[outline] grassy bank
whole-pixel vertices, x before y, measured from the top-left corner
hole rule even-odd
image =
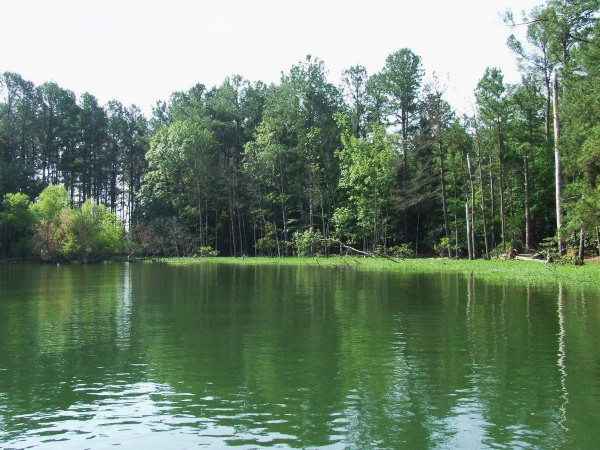
[[[538,284],[544,284],[557,282],[582,283],[590,286],[600,286],[600,263],[592,262],[582,266],[545,264],[527,261],[481,260],[476,260],[420,259],[406,259],[396,262],[381,258],[343,257],[317,258],[302,258],[298,257],[276,258],[254,257],[238,258],[226,257],[216,258],[163,258],[153,261],[158,261],[170,264],[191,264],[214,263],[244,265],[295,265],[321,267],[330,267],[369,270],[415,271],[433,273],[445,272],[472,275],[482,279],[526,282]]]

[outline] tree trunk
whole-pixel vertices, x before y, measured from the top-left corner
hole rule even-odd
[[[495,228],[494,224],[495,218],[495,200],[494,179],[492,169],[492,158],[490,153],[489,157],[490,169],[489,167],[490,177],[490,187],[491,209],[491,230],[492,248],[496,250],[496,256],[497,252],[495,237]]]
[[[230,230],[230,250],[235,258],[237,255],[237,246],[235,228],[235,213],[233,203],[233,193],[231,185],[229,188],[229,208]]]
[[[554,124],[554,131],[555,169],[555,187],[556,209],[557,232],[558,240],[558,251],[560,256],[564,256],[564,243],[562,233],[562,193],[561,170],[560,154],[559,147],[560,129],[558,107],[558,88],[557,73],[555,68],[553,75],[553,102]]]
[[[415,257],[418,257],[418,248],[419,236],[420,216],[420,208],[421,207],[417,206],[417,222],[415,238]]]
[[[580,230],[580,236],[579,249],[579,253],[578,255],[581,262],[583,263],[584,259],[584,247],[585,241],[584,243],[585,236],[585,232],[583,226]]]
[[[278,257],[280,257],[282,256],[280,247],[280,243],[275,222],[273,222],[273,224],[275,231],[275,236],[276,240],[277,250]]]
[[[283,227],[284,239],[285,243],[289,241],[288,231],[287,224],[287,217],[285,208],[284,195],[284,181],[282,165],[281,159],[279,162],[279,192],[281,197],[280,203],[281,203]]]
[[[485,197],[484,190],[484,186],[482,173],[482,169],[480,149],[480,143],[478,133],[477,136],[477,150],[479,173],[479,177],[481,192],[481,207],[483,224],[483,228],[485,248],[485,258],[490,259],[488,240],[486,225]]]
[[[442,201],[444,221],[445,235],[448,241],[448,257],[451,258],[453,257],[451,248],[449,244],[450,242],[450,230],[448,218],[448,213],[446,192],[444,160],[442,143],[440,135],[438,137],[438,143],[440,162],[440,174],[442,194]],[[441,131],[438,126],[438,135]]]
[[[506,230],[505,213],[504,190],[504,181],[503,158],[503,143],[499,127],[498,129],[498,153],[499,165],[500,197],[501,226],[501,233],[502,241],[503,253],[506,253]]]
[[[218,211],[216,207],[215,209],[215,225],[214,229],[215,235],[214,233],[215,239],[215,247],[214,247],[216,251],[219,251],[218,243],[219,245],[218,236]]]
[[[253,242],[254,256],[257,256],[257,252],[256,245],[257,241],[256,232],[256,218],[253,212]]]
[[[408,166],[407,149],[408,133],[407,128],[408,122],[408,118],[404,110],[402,112],[402,144],[403,156],[402,179],[402,185],[403,195],[406,195],[406,189],[407,167]],[[405,208],[403,212],[404,226],[404,237],[405,241],[408,241],[408,221],[407,208]]]
[[[532,248],[531,237],[531,218],[529,200],[529,156],[528,147],[525,147],[524,154],[524,195],[525,217],[525,249],[528,253]],[[531,131],[530,129],[530,146],[531,144]]]
[[[459,236],[458,232],[457,215],[458,217],[457,206],[458,203],[457,198],[457,189],[456,170],[453,170],[454,192],[454,216],[455,238],[455,254],[458,259],[459,253],[458,240]]]
[[[244,247],[246,247],[245,242],[245,224],[243,216],[239,206],[239,201],[236,200],[237,206],[237,220],[239,240],[240,256],[244,256],[247,251],[248,250],[244,251]]]
[[[469,152],[467,150],[467,160],[468,174],[470,183],[471,193],[471,234],[472,256],[474,260],[476,257],[476,251],[475,228],[475,191],[473,179],[472,174],[470,158]]]
[[[550,141],[550,117],[551,99],[550,82],[550,78],[549,71],[550,69],[547,57],[547,53],[545,48],[545,46],[543,50],[544,54],[544,81],[546,94],[545,115],[545,135],[546,143],[549,147]]]
[[[467,232],[468,259],[472,260],[473,258],[472,248],[471,237],[471,224],[469,214],[469,208],[468,201],[465,201],[466,222]]]

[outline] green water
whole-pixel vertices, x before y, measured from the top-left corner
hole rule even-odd
[[[457,275],[365,272],[344,268],[330,268],[216,265],[108,264],[87,266],[0,266],[0,447],[91,448],[191,448],[195,446],[373,448],[480,448],[485,447],[594,448],[600,440],[600,293],[573,286],[530,286],[511,283],[491,284]]]

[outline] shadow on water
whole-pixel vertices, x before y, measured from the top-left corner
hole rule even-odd
[[[159,264],[108,264],[87,266],[0,266],[0,437],[1,445],[19,447],[40,445],[59,448],[106,445],[186,447],[199,444],[212,445],[364,448],[435,447],[592,447],[598,439],[595,424],[600,420],[600,326],[600,298],[597,293],[560,285],[556,288],[484,282],[460,275],[354,271],[346,268],[319,268],[295,266],[244,266],[209,264],[174,266]]]

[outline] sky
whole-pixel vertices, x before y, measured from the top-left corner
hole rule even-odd
[[[331,83],[340,84],[342,70],[356,64],[364,65],[370,74],[380,71],[390,53],[406,47],[421,57],[428,78],[434,71],[446,87],[446,98],[460,113],[469,113],[473,103],[473,90],[487,67],[501,67],[507,82],[519,81],[515,59],[506,46],[506,39],[513,32],[502,23],[501,13],[510,7],[517,15],[523,10],[528,11],[543,0],[301,0],[220,0],[0,0],[3,19],[0,28],[0,72],[13,71],[37,85],[51,80],[79,95],[86,91],[96,96],[101,103],[116,99],[127,105],[136,103],[148,116],[156,100],[167,100],[172,92],[187,89],[199,82],[209,87],[220,84],[227,75],[240,74],[251,81],[278,82],[282,73],[309,54],[324,61]]]

